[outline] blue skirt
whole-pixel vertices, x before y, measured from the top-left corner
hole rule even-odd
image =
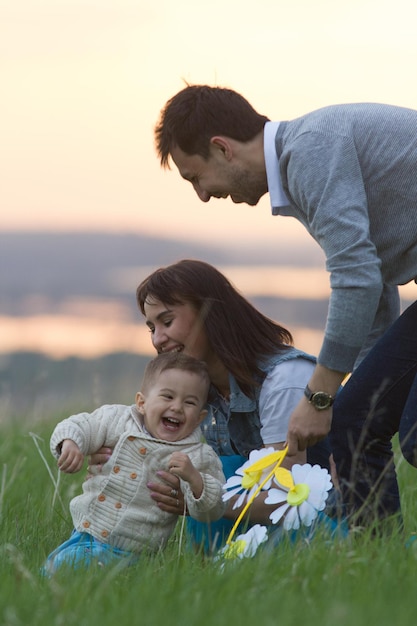
[[[304,527],[297,531],[285,532],[281,526],[271,525],[268,529],[268,543],[270,548],[275,547],[285,537],[293,542],[301,538],[311,538],[318,527],[326,530],[331,538],[337,537],[342,538],[348,536],[348,526],[346,520],[341,512],[341,506],[336,493],[333,489],[329,496],[325,512],[319,512],[316,522],[309,528]],[[207,554],[213,554],[223,547],[236,521],[223,518],[214,522],[208,523],[199,522],[188,516],[186,520],[187,539],[189,547]],[[226,480],[235,474],[236,470],[248,460],[244,457],[237,455],[231,456],[220,456]],[[257,522],[251,523],[246,520],[242,520],[235,532],[235,536],[245,532]],[[330,512],[331,516],[326,513]]]

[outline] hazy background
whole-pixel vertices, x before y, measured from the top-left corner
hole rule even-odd
[[[417,108],[417,8],[414,0],[291,0],[259,0],[255,2],[231,0],[31,0],[0,0],[0,52],[2,95],[0,100],[1,150],[0,154],[2,229],[95,230],[124,231],[228,242],[279,242],[290,236],[298,237],[301,229],[287,219],[271,220],[267,196],[257,208],[234,206],[230,200],[201,204],[177,174],[161,171],[153,150],[153,129],[162,105],[187,82],[227,85],[243,93],[259,111],[275,120],[288,119],[327,104],[360,101],[377,101]]]
[[[92,388],[91,401],[108,400],[98,383],[108,354],[130,353],[129,368],[119,360],[109,376],[130,385],[142,354],[151,355],[149,337],[135,308],[134,291],[141,278],[156,267],[188,256],[217,264],[246,296],[267,314],[290,326],[299,347],[317,352],[325,319],[328,283],[321,252],[295,220],[271,216],[268,195],[255,208],[220,200],[203,204],[175,171],[161,171],[154,149],[152,132],[163,104],[188,82],[230,86],[245,95],[258,111],[275,120],[289,119],[324,105],[343,102],[376,101],[417,108],[417,8],[412,0],[291,1],[261,0],[255,3],[220,0],[204,3],[197,0],[0,0],[0,280],[0,417],[11,410],[12,401],[38,402],[42,389],[67,389],[72,397],[80,387]],[[413,299],[413,287],[407,287],[402,296]],[[80,359],[90,359],[89,375]]]

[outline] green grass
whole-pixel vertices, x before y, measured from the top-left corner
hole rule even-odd
[[[272,552],[260,552],[252,559],[229,563],[221,570],[219,564],[183,549],[179,551],[178,532],[165,551],[152,557],[144,557],[130,569],[120,571],[115,568],[91,570],[87,572],[62,572],[51,580],[42,577],[38,571],[46,555],[69,535],[72,527],[68,509],[68,501],[80,488],[83,474],[60,477],[59,493],[62,503],[54,497],[54,486],[29,431],[41,437],[39,445],[51,468],[55,466],[48,445],[51,423],[28,424],[15,422],[0,428],[0,626],[39,625],[73,626],[178,625],[301,626],[354,626],[414,624],[417,612],[417,542],[406,549],[404,540],[415,530],[417,473],[404,462],[398,462],[406,531],[377,536],[366,533],[354,535],[346,540],[329,542],[325,536],[317,535],[309,545],[302,541],[294,545],[282,544]]]

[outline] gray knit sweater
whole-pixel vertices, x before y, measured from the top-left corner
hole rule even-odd
[[[363,103],[331,106],[313,112],[295,120],[281,123],[276,138],[281,178],[290,206],[276,208],[274,214],[293,216],[302,223],[324,251],[330,276],[331,294],[324,340],[318,362],[332,369],[350,372],[361,350],[360,359],[399,313],[398,285],[407,283],[417,277],[417,111],[388,105]]]
[[[101,541],[119,548],[137,553],[144,549],[155,551],[164,546],[175,527],[178,517],[161,510],[151,498],[147,482],[160,480],[156,475],[157,470],[167,470],[169,456],[176,451],[181,451],[189,455],[193,465],[202,473],[204,488],[201,497],[196,500],[187,482],[180,481],[190,515],[201,521],[208,521],[220,518],[225,510],[222,500],[222,486],[225,481],[220,460],[213,450],[207,444],[201,443],[201,432],[199,428],[187,438],[177,442],[168,442],[153,438],[144,431],[135,406],[105,405],[91,414],[83,413],[69,417],[58,424],[52,434],[50,444],[53,455],[59,457],[59,446],[64,439],[71,439],[77,444],[83,454],[88,455],[105,445],[114,448],[111,458],[103,467],[101,473],[85,481],[83,485],[83,493],[71,500],[70,507],[75,530],[89,533]]]

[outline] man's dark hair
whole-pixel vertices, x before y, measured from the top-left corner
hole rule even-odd
[[[255,110],[245,98],[231,89],[204,85],[189,85],[170,99],[162,110],[159,121],[155,128],[156,148],[162,167],[169,167],[169,157],[173,148],[177,146],[188,155],[200,154],[205,160],[209,157],[210,140],[213,136],[220,135],[242,142],[247,142],[253,139],[263,128],[268,118],[259,114]]]

